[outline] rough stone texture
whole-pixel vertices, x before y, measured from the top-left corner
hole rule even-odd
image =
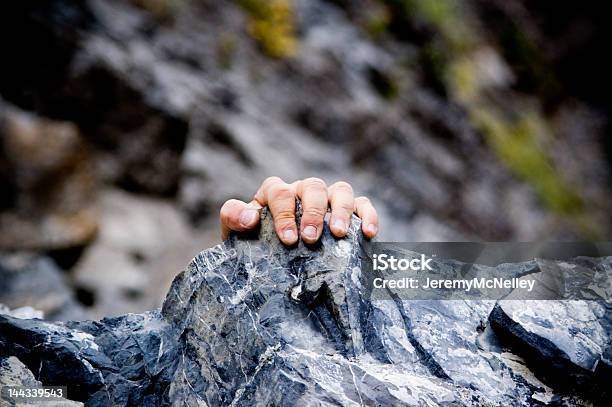
[[[75,320],[86,319],[87,315],[83,308],[77,301],[67,278],[51,259],[42,256],[20,253],[6,253],[0,252],[0,303],[11,309],[22,309],[33,308],[37,310],[40,318],[45,318],[49,320]]]
[[[609,303],[602,303],[572,300],[568,301],[530,301],[527,308],[522,302],[512,301],[501,301],[495,307],[489,317],[493,330],[497,332],[521,354],[530,360],[535,372],[541,375],[546,380],[566,387],[572,391],[593,392],[601,395],[601,400],[605,400],[610,393],[609,386],[612,375],[612,364],[607,353],[609,354],[612,313]]]
[[[576,397],[577,393],[597,404],[604,401],[600,378],[609,376],[610,316],[602,302],[543,302],[532,309],[527,302],[463,301],[404,301],[390,294],[388,299],[369,301],[362,266],[365,247],[356,217],[346,239],[336,239],[326,230],[319,245],[285,248],[276,238],[270,216],[264,212],[259,236],[237,236],[199,254],[174,281],[161,310],[90,321],[58,323],[0,315],[0,357],[15,356],[45,384],[70,384],[70,398],[85,402],[85,406],[114,405],[303,405],[539,405],[550,402],[568,405],[583,405],[591,403]],[[566,381],[558,380],[558,367],[580,376],[579,388],[566,388]]]
[[[448,90],[442,93],[428,81],[427,57],[440,41],[440,30],[415,13],[397,13],[396,0],[291,0],[299,48],[291,59],[268,58],[249,34],[250,16],[240,5],[253,1],[97,0],[6,1],[0,14],[0,48],[5,56],[0,81],[0,216],[0,246],[45,252],[90,243],[72,271],[78,293],[97,301],[86,300],[92,318],[147,310],[161,303],[169,285],[169,272],[182,268],[185,259],[217,238],[219,206],[230,197],[249,200],[263,178],[275,174],[289,181],[310,176],[322,177],[329,183],[344,179],[352,184],[356,193],[369,196],[379,211],[381,238],[388,241],[529,240],[563,240],[587,236],[574,222],[584,225],[582,216],[551,214],[529,185],[502,164],[472,120],[467,106]],[[594,81],[607,104],[602,78],[608,79],[598,48],[589,46],[589,54],[577,53],[576,32],[584,45],[598,36],[581,29],[603,15],[593,3],[560,16],[551,11],[569,8],[549,1],[545,5],[525,0],[508,7],[504,1],[468,1],[463,7],[477,20],[461,19],[467,27],[484,27],[481,37],[485,47],[467,58],[477,66],[477,83],[493,96],[490,104],[513,121],[525,107],[550,125],[551,136],[537,134],[535,138],[588,204],[583,210],[599,227],[602,240],[611,235],[608,160],[600,144],[608,144],[608,113],[555,93],[555,108],[541,105],[532,89],[515,89],[527,67],[503,54],[516,48],[502,44],[499,28],[521,26],[525,30],[518,38],[537,38],[552,27],[546,21],[559,28],[535,41],[554,56],[568,55],[580,74],[563,69],[566,83],[583,90],[582,81]],[[107,231],[116,229],[115,206],[130,215],[133,241]],[[184,222],[195,231],[185,230],[178,221],[159,234],[156,221],[163,217],[181,218],[184,209],[190,215]],[[397,15],[386,32],[372,33],[370,29]],[[152,8],[177,5],[161,20]],[[140,206],[147,216],[131,216]],[[118,187],[131,195],[106,191]],[[107,278],[108,267],[113,267],[113,278]],[[91,241],[97,224],[100,235]]]
[[[73,123],[44,119],[5,103],[0,97],[0,187],[2,191],[0,198],[0,231],[0,248],[39,250],[59,249],[86,244],[94,237],[97,227],[96,213],[92,205],[95,183],[88,161],[88,154],[77,127]]]
[[[0,357],[0,388],[7,386],[25,386],[31,388],[38,388],[42,387],[42,383],[36,379],[28,368],[15,357],[10,357],[6,358]],[[83,403],[64,399],[46,400],[37,404],[43,404],[47,407],[74,407],[83,406]],[[33,404],[31,403],[11,401],[0,398],[0,407],[19,407]]]

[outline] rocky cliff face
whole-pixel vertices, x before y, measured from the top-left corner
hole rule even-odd
[[[532,240],[545,236],[607,236],[610,232],[606,162],[599,143],[605,136],[606,115],[567,97],[547,60],[548,54],[570,61],[573,54],[549,33],[539,32],[539,13],[546,13],[545,6],[534,7],[526,0],[505,8],[505,2],[469,1],[459,7],[445,0],[436,12],[420,0],[274,0],[288,9],[278,16],[260,0],[218,1],[89,1],[55,0],[44,4],[29,1],[3,7],[0,46],[8,54],[0,81],[0,97],[10,104],[48,118],[70,123],[93,152],[89,160],[99,181],[136,192],[171,197],[199,221],[232,197],[241,197],[269,174],[292,180],[314,174],[331,180],[346,179],[360,192],[373,197],[382,212],[394,213],[393,227],[381,227],[388,240],[509,239]],[[565,82],[585,81],[583,74]],[[272,21],[286,28],[279,31]]]
[[[0,52],[4,55],[0,82],[0,250],[27,250],[59,260],[91,316],[99,317],[149,309],[160,304],[172,276],[166,271],[178,269],[201,248],[217,241],[218,209],[227,198],[248,199],[266,176],[277,175],[291,181],[309,176],[349,181],[357,192],[371,197],[381,216],[381,237],[386,241],[531,240],[607,239],[612,235],[609,158],[604,152],[610,123],[608,63],[603,60],[610,30],[603,7],[592,2],[578,10],[551,1],[439,0],[433,8],[428,0],[52,0],[3,3],[0,14]],[[6,296],[0,290],[0,301],[22,306],[13,295]],[[106,273],[110,263],[115,271],[111,280]]]
[[[69,397],[88,406],[209,405],[213,406],[290,405],[332,404],[337,405],[540,405],[544,404],[583,405],[603,403],[608,395],[606,386],[610,379],[610,305],[603,301],[407,301],[390,294],[386,299],[371,300],[364,285],[370,272],[363,266],[365,248],[356,217],[346,239],[335,239],[326,231],[317,246],[285,248],[275,236],[270,215],[265,211],[258,236],[237,236],[199,254],[174,281],[161,310],[90,321],[58,323],[0,315],[0,352],[2,383],[31,383],[29,371],[44,385],[69,385]],[[609,270],[609,257],[591,263]]]

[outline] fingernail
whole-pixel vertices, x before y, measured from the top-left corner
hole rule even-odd
[[[339,231],[344,232],[346,231],[347,227],[345,221],[344,221],[340,219],[336,219],[334,222],[334,228]]]
[[[246,227],[251,226],[256,220],[258,215],[259,215],[257,211],[252,209],[244,209],[241,214],[239,221],[241,226]]]
[[[376,234],[378,229],[376,225],[374,224],[369,224],[367,227],[368,233],[369,231],[372,235]]]
[[[286,243],[292,243],[296,241],[297,237],[296,238],[296,234],[293,230],[289,229],[283,232],[283,239],[285,242]]]
[[[304,228],[303,233],[304,236],[310,239],[316,239],[317,235],[317,230],[314,226],[310,225],[309,225]]]

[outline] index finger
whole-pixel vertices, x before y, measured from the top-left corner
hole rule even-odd
[[[351,217],[354,211],[354,194],[351,185],[345,182],[340,181],[333,184],[329,189],[329,195],[331,210],[332,211],[331,215],[330,226],[333,234],[338,237],[344,237],[347,233],[351,221]]]
[[[268,206],[273,216],[276,233],[282,242],[288,245],[291,245],[297,242],[298,236],[295,216],[296,194],[294,186],[286,183],[278,177],[269,177],[263,183],[254,198],[257,202],[263,206]]]

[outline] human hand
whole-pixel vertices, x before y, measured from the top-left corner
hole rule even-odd
[[[331,209],[330,227],[332,234],[337,237],[342,237],[347,234],[352,214],[356,213],[362,220],[362,231],[366,237],[373,238],[378,232],[378,217],[375,209],[368,198],[362,196],[354,198],[352,186],[345,182],[337,182],[328,187],[320,178],[309,178],[288,184],[278,177],[269,177],[264,181],[251,202],[247,203],[236,199],[231,199],[224,203],[220,211],[222,239],[228,238],[230,231],[246,231],[254,228],[259,224],[261,208],[268,206],[273,217],[276,232],[282,242],[288,245],[296,243],[298,239],[298,232],[295,215],[295,203],[296,197],[301,199],[303,210],[299,234],[306,243],[314,243],[320,238],[323,231],[324,219],[329,205]]]

